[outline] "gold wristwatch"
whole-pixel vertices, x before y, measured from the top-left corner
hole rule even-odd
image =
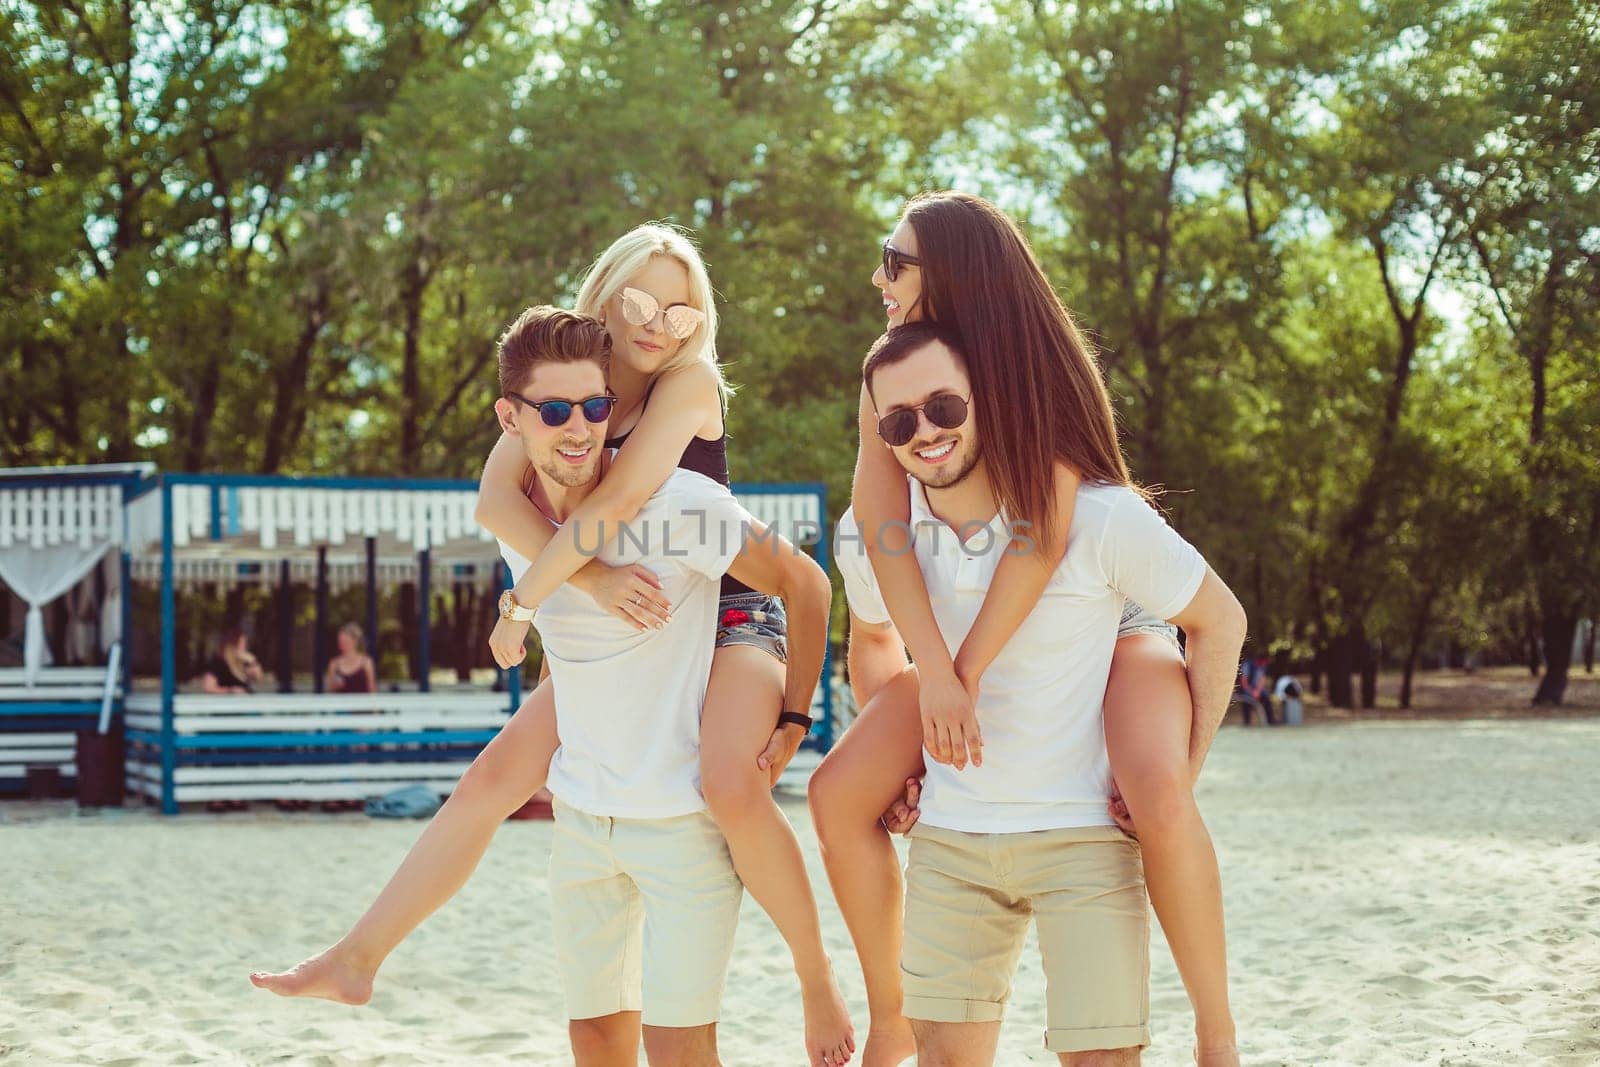
[[[536,609],[525,607],[517,603],[512,591],[508,589],[501,594],[498,603],[499,615],[502,620],[519,621],[530,621],[535,617]]]

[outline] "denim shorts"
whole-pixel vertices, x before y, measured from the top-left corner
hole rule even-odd
[[[719,601],[715,647],[719,649],[734,645],[746,645],[761,648],[783,663],[787,664],[787,620],[781,601],[767,594],[754,592],[722,596]]]
[[[1181,651],[1178,639],[1178,628],[1171,623],[1149,614],[1137,604],[1130,600],[1125,603],[1118,630],[1118,639],[1137,634],[1150,634],[1164,638]]]

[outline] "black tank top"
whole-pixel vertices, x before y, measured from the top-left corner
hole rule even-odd
[[[726,487],[730,485],[726,453],[727,434],[724,430],[723,435],[714,441],[693,437],[676,464],[680,469],[689,470],[709,478]],[[724,574],[721,580],[720,595],[725,596],[754,592],[729,574]],[[605,443],[608,448],[620,448],[632,433],[632,429],[620,435],[608,439]]]

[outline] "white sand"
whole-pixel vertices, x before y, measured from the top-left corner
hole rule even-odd
[[[1600,1063],[1600,720],[1382,724],[1223,732],[1202,784],[1202,801],[1222,857],[1231,935],[1235,1003],[1247,1062],[1309,1064]],[[547,823],[508,823],[472,884],[390,959],[370,1007],[277,999],[248,985],[248,970],[286,966],[334,939],[386,877],[419,827],[356,815],[194,814],[171,820],[133,809],[80,817],[70,804],[0,804],[0,1061],[7,1063],[560,1063],[568,1060],[543,887],[550,832]],[[729,1067],[802,1063],[797,987],[774,929],[748,898],[725,1002],[722,1047]],[[1157,931],[1152,980],[1154,1041],[1146,1063],[1186,1063],[1191,1024],[1186,1000]],[[1054,1063],[1042,1048],[1043,982],[1030,944],[1002,1036],[999,1064]],[[840,916],[823,888],[824,923],[860,1027],[866,1022],[860,982]],[[802,804],[792,804],[818,887],[826,885]]]

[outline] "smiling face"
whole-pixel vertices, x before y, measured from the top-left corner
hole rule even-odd
[[[889,328],[924,319],[922,267],[913,265],[901,265],[895,280],[890,281],[881,261],[872,275],[872,282],[881,292]],[[889,240],[890,247],[907,256],[917,257],[919,254],[915,231],[907,220],[902,219]]]
[[[602,317],[612,341],[612,358],[621,360],[640,374],[651,375],[664,368],[689,338],[677,339],[667,328],[666,313],[675,306],[691,306],[689,274],[683,264],[671,256],[654,255],[644,268],[628,278],[605,304]],[[641,326],[630,323],[624,312],[624,289],[638,290],[651,296],[658,306],[655,314]]]
[[[917,410],[917,430],[905,445],[889,446],[896,459],[907,472],[930,489],[947,488],[959,482],[971,472],[980,459],[980,440],[971,411],[972,386],[963,361],[942,342],[933,340],[896,362],[876,368],[868,385],[880,419],[897,411],[920,408],[944,393],[968,399],[968,414],[963,424],[949,429],[934,425],[923,410]]]
[[[520,439],[531,466],[556,484],[569,489],[593,483],[598,473],[607,422],[588,422],[580,402],[607,394],[605,375],[598,361],[582,360],[573,362],[536,364],[519,394],[531,402],[567,401],[573,405],[567,419],[558,426],[548,426],[541,411],[530,404],[502,397],[495,405],[503,429]]]

